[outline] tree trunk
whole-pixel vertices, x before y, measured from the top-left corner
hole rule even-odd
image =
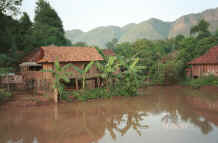
[[[57,104],[58,102],[58,89],[56,87],[54,90],[54,103]]]
[[[79,90],[78,79],[75,79],[76,89],[77,90]]]

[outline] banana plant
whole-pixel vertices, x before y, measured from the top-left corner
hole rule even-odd
[[[140,75],[140,72],[145,69],[145,66],[138,66],[139,58],[133,58],[129,61],[126,60],[121,58],[119,62],[121,63],[121,67],[123,67],[124,71],[119,74],[121,80],[119,81],[122,83],[122,87],[126,90],[128,94],[132,95],[136,93],[138,88],[140,84],[140,81],[143,81],[143,79]]]
[[[110,56],[104,65],[104,63],[96,62],[97,69],[99,70],[100,74],[100,76],[104,81],[105,86],[107,86],[111,83],[114,76],[114,72],[115,74],[119,69],[120,65],[121,64],[117,63],[117,58],[113,56],[111,56],[111,58]]]
[[[57,59],[54,64],[54,69],[50,70],[42,70],[42,72],[48,72],[52,73],[52,74],[54,77],[53,85],[53,89],[56,91],[57,89],[58,93],[56,93],[60,95],[60,98],[63,94],[64,90],[64,84],[60,81],[63,81],[67,83],[71,82],[70,81],[70,78],[73,77],[73,73],[68,71],[67,71],[72,65],[73,64],[68,64],[63,66],[62,67]],[[56,94],[55,96],[57,96]],[[56,98],[55,100],[57,100]]]
[[[84,90],[85,86],[85,82],[87,74],[92,67],[94,63],[94,61],[92,61],[83,69],[81,69],[76,66],[73,65],[73,68],[78,72],[79,72],[82,77],[82,87]]]

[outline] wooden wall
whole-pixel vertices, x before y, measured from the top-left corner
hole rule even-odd
[[[217,76],[218,76],[218,64],[202,64],[200,65],[192,65],[192,77],[197,77],[206,76],[211,74]]]
[[[43,76],[42,79],[48,80],[52,80],[53,78],[53,76],[51,72],[43,72]],[[53,64],[51,63],[45,63],[47,64],[42,64],[43,66],[43,70],[46,71],[53,70]]]
[[[23,69],[22,68],[21,73],[24,78],[24,82],[27,82],[31,80],[34,80],[37,85],[37,88],[41,88],[40,84],[45,82],[45,81],[51,85],[54,80],[54,78],[51,72],[33,71],[28,71],[28,69]],[[94,64],[88,73],[86,77],[87,81],[87,87],[89,88],[93,88],[97,85],[95,85],[95,81],[98,75],[98,71],[96,66]],[[75,79],[75,80],[77,83],[77,90],[78,88],[78,80],[81,80],[82,77],[81,74],[72,67],[71,66],[68,70],[68,71],[73,73],[73,77],[72,75],[71,79]],[[44,71],[55,70],[54,67],[53,63],[43,63],[42,66]],[[71,64],[78,67],[78,68],[82,69],[86,68],[84,67],[90,63],[88,62],[72,62]],[[69,63],[61,63],[61,67],[67,64]]]
[[[96,77],[98,73],[98,72],[97,68],[94,64],[87,74],[87,78]],[[76,66],[81,69],[84,69],[87,64],[88,66],[89,62],[72,62],[74,63],[70,63],[73,64],[75,66]],[[73,78],[81,78],[81,76],[79,72],[77,71],[72,67],[68,69],[68,71],[73,73]],[[63,66],[69,63],[62,63],[61,65]]]

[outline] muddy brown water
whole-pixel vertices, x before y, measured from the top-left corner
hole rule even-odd
[[[9,108],[4,108],[4,106],[0,106],[0,143],[146,143],[144,142],[153,143],[218,143],[218,98],[216,98],[216,94],[218,95],[218,88],[199,90],[193,90],[188,88],[168,87],[152,87],[141,91],[145,96],[131,97],[119,97],[103,100],[97,100],[86,102],[78,102],[66,104],[62,104],[57,106],[52,105],[40,107],[17,108],[13,107]]]

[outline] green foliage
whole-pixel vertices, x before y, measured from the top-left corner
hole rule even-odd
[[[73,44],[72,45],[72,46],[77,47],[88,47],[88,44],[85,42],[77,42]]]
[[[4,90],[5,89],[0,89],[0,102],[3,101],[9,100],[12,96],[12,94],[11,93]]]
[[[181,36],[182,35],[186,36],[190,36],[190,30],[194,25],[194,23],[198,23],[199,22],[199,18],[206,19],[207,19],[207,21],[210,25],[210,32],[215,32],[217,27],[217,21],[213,18],[217,17],[218,13],[217,7],[214,11],[214,9],[210,9],[203,12],[195,15],[192,14],[183,16],[179,18],[175,21],[169,22],[165,22],[161,20],[157,19],[152,19],[138,23],[139,24],[131,23],[126,25],[122,27],[109,26],[107,27],[99,27],[91,30],[87,32],[84,32],[80,30],[75,30],[67,31],[66,37],[70,39],[73,43],[81,41],[84,42],[88,43],[88,45],[95,45],[101,48],[107,48],[107,43],[111,41],[111,40],[115,38],[118,39],[118,43],[129,42],[133,43],[138,40],[140,39],[157,40],[172,39],[176,37],[177,35]],[[209,33],[208,32],[204,32],[203,37],[207,37]],[[210,17],[212,18],[207,18]]]
[[[107,48],[110,49],[114,49],[115,48],[117,43],[118,43],[118,39],[114,38],[114,39],[111,40],[113,41],[108,42],[106,45]]]
[[[73,76],[72,72],[69,72],[68,70],[71,66],[72,68],[72,64],[68,64],[63,66],[62,67],[57,59],[56,62],[54,64],[54,69],[52,70],[43,70],[43,72],[48,72],[52,73],[53,77],[54,75],[53,88],[56,89],[57,89],[60,96],[61,98],[64,92],[64,83],[62,82],[66,82],[66,83],[70,82],[70,78]]]
[[[190,31],[191,34],[197,34],[198,39],[199,39],[210,36],[211,35],[209,31],[209,23],[204,20],[201,20],[198,24],[198,25],[193,26]]]
[[[115,79],[115,71],[116,73],[119,69],[120,64],[118,63],[117,62],[117,58],[115,57],[108,57],[110,58],[104,60],[107,60],[106,63],[104,63],[96,62],[97,69],[99,70],[100,74],[99,76],[103,79],[103,83],[105,87],[110,88],[108,87],[112,84],[114,77]]]
[[[35,16],[34,20],[35,22],[33,25],[33,35],[35,39],[34,41],[35,43],[33,44],[37,47],[51,45],[63,46],[64,45],[69,45],[69,43],[67,39],[65,39],[63,25],[61,20],[54,9],[51,7],[49,3],[43,0],[40,0],[36,3],[37,5],[35,12]]]
[[[9,67],[11,68],[0,68],[0,75],[4,75],[8,74],[8,73],[13,71],[13,68]]]
[[[159,85],[168,84],[173,84],[180,80],[181,76],[183,72],[183,68],[184,66],[182,62],[181,61],[177,61],[173,60],[166,63],[159,63],[151,68],[149,74],[150,72],[150,79],[152,80],[153,84],[161,84]]]
[[[32,28],[33,24],[30,19],[27,13],[24,12],[22,17],[19,20],[19,28],[17,30],[17,34],[16,38],[17,48],[18,50],[28,52],[28,51],[33,49],[34,47],[33,48],[32,38],[33,40],[32,33]]]
[[[202,86],[209,86],[207,85],[211,86],[209,85],[214,86],[212,85],[217,86],[218,86],[218,77],[212,76],[214,75],[210,75],[208,76],[203,77],[196,79],[189,79],[186,83],[186,85],[188,85],[194,88],[200,88]]]
[[[106,98],[107,98],[111,97],[105,88],[97,88],[95,89],[89,89],[77,91],[73,91],[72,94],[76,99],[81,101],[85,101],[93,99]]]
[[[84,90],[85,86],[85,83],[87,82],[85,82],[87,74],[92,67],[94,63],[94,61],[91,61],[91,62],[87,64],[84,68],[85,69],[81,69],[76,66],[72,65],[73,68],[78,72],[79,72],[82,77],[82,86]]]
[[[25,12],[24,14],[21,18],[20,20],[16,20],[9,16],[3,15],[0,12],[0,30],[0,53],[1,51],[0,58],[0,66],[4,67],[11,66],[17,67],[24,55],[33,48],[32,39],[32,34],[31,29],[32,25],[30,20],[27,14]]]
[[[143,72],[142,71],[147,67],[138,65],[139,61],[139,58],[133,58],[130,60],[129,61],[122,58],[120,58],[119,61],[124,70],[118,74],[119,78],[119,80],[116,84],[115,88],[122,92],[124,91],[125,94],[121,93],[120,94],[124,96],[133,96],[137,95],[137,91],[141,86],[144,81],[146,75],[139,75]]]

